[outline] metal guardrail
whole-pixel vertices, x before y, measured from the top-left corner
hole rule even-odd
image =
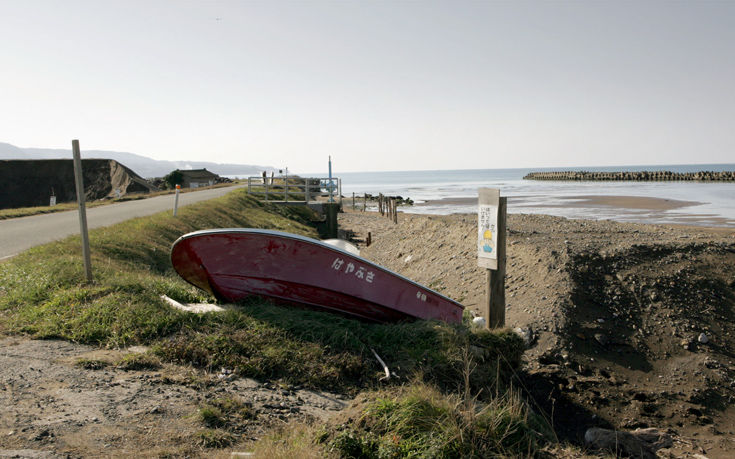
[[[287,202],[306,202],[315,201],[325,197],[330,198],[342,204],[341,182],[341,178],[300,177],[296,176],[268,177],[254,176],[256,177],[248,177],[248,193],[256,195],[263,195],[265,201],[273,200]],[[299,196],[303,196],[303,199],[293,199],[294,195]]]

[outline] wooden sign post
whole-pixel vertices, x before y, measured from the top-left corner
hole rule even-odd
[[[179,197],[181,187],[178,183],[175,186],[175,196],[173,212],[173,216],[176,217],[177,215],[177,211],[178,207]]]
[[[478,265],[487,269],[486,301],[481,305],[481,315],[486,318],[486,327],[491,328],[505,327],[505,276],[506,254],[506,225],[507,197],[500,197],[499,189],[481,188],[478,191]]]
[[[86,214],[85,197],[79,141],[72,139],[73,160],[75,183],[79,211],[80,229],[82,244],[82,249],[85,273],[87,282],[92,282],[93,280],[87,222]]]

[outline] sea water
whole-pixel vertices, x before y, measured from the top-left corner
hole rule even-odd
[[[405,212],[433,214],[467,213],[476,212],[476,204],[467,198],[476,198],[478,187],[500,188],[502,196],[508,196],[508,213],[539,213],[574,218],[609,219],[620,221],[651,223],[678,223],[714,226],[735,227],[735,182],[663,181],[659,182],[615,181],[553,181],[523,180],[524,176],[530,172],[561,171],[583,171],[598,172],[621,171],[670,171],[674,172],[735,171],[735,164],[700,164],[696,165],[671,165],[612,167],[456,170],[372,172],[334,172],[342,181],[342,193],[349,203],[353,192],[359,197],[365,193],[407,197],[422,205],[400,207]],[[688,206],[667,210],[622,208],[612,205],[578,206],[579,200],[585,196],[624,196],[647,197],[690,202]]]

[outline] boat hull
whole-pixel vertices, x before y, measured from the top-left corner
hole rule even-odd
[[[463,308],[460,304],[432,290],[358,256],[314,239],[277,231],[238,228],[200,231],[184,235],[173,244],[171,258],[174,269],[188,282],[211,293],[222,301],[237,302],[251,296],[267,297],[279,302],[343,313],[370,321],[387,322],[416,318],[441,320],[452,323],[461,322]]]

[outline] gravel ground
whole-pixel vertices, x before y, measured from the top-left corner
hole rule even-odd
[[[166,365],[157,370],[127,371],[111,366],[96,370],[81,368],[75,363],[81,359],[115,362],[127,353],[144,351],[139,348],[118,351],[106,350],[55,340],[44,341],[12,338],[0,340],[0,431],[0,457],[104,457],[221,456],[229,457],[231,451],[244,450],[246,444],[261,435],[265,430],[290,421],[326,418],[346,405],[346,401],[335,395],[279,386],[242,378],[231,378],[226,370],[217,374],[208,374],[189,368]],[[251,406],[255,414],[255,419],[236,426],[234,444],[218,451],[205,448],[205,441],[200,434],[206,430],[196,413],[208,402],[224,398],[236,398]]]

